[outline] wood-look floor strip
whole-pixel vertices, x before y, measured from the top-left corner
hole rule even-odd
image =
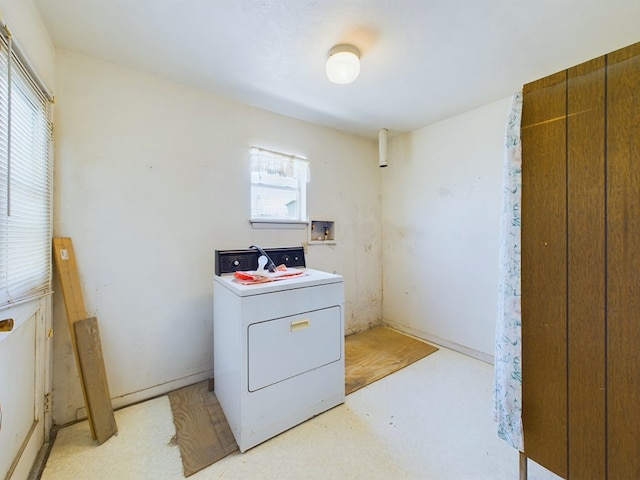
[[[187,477],[223,458],[237,449],[237,447],[223,413],[213,392],[208,392],[207,381],[205,381],[171,392],[169,396],[174,422],[176,429],[178,445],[180,449],[184,474]]]
[[[377,327],[345,337],[345,389],[347,395],[400,369],[438,350],[437,348],[425,342],[387,327]]]

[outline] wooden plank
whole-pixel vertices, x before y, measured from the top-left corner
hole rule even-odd
[[[85,385],[83,381],[82,369],[79,361],[74,323],[87,317],[84,304],[72,242],[70,237],[57,237],[53,239],[53,252],[54,262],[57,268],[63,297],[73,352],[76,363],[77,369],[81,379],[81,388],[84,402],[87,412],[88,422],[90,426],[92,438],[96,440],[96,434],[93,419],[90,412]]]
[[[640,44],[636,44],[608,55],[607,90],[607,284],[608,307],[607,314],[607,403],[608,479],[640,478],[640,458],[638,444],[640,428],[640,363],[638,352],[640,341],[640,117]]]
[[[71,238],[65,237],[53,238],[54,259],[58,270],[68,323],[71,324],[76,321],[86,319],[87,317],[83,299],[81,285],[79,279],[77,266]]]
[[[204,382],[201,386],[200,393],[204,403],[206,406],[215,431],[221,445],[221,449],[225,456],[238,450],[238,447],[233,436],[233,434],[222,409],[215,394],[207,388],[207,389],[202,388]]]
[[[238,449],[230,428],[214,393],[207,390],[208,381],[204,381],[172,392],[168,395],[176,428],[177,439],[182,459],[184,475],[187,477],[212,464]]]
[[[523,407],[524,444],[526,456],[566,479],[567,469],[567,349],[566,345],[567,315],[567,287],[566,144],[566,72],[561,72],[524,87],[521,133],[522,138],[521,275]]]
[[[81,368],[82,381],[85,386],[87,395],[87,408],[93,421],[96,439],[100,445],[118,432],[113,411],[104,363],[99,333],[98,323],[95,317],[85,319],[74,322],[74,329],[76,337],[78,356]]]
[[[605,150],[605,58],[601,57],[568,70],[567,165],[568,187],[568,478],[606,478],[605,407],[605,190],[604,182]]]
[[[402,368],[438,350],[437,348],[423,341],[386,327],[378,327],[345,337],[345,393],[349,394]]]

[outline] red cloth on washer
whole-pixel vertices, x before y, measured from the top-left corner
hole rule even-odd
[[[244,285],[263,283],[280,280],[302,275],[305,271],[304,269],[293,268],[289,268],[284,265],[277,266],[275,272],[270,272],[266,270],[258,271],[240,271],[234,272],[234,280]]]

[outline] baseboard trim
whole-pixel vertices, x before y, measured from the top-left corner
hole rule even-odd
[[[484,352],[473,349],[448,340],[395,322],[385,320],[384,324],[390,327],[429,342],[469,356],[480,360],[492,365],[494,364],[494,355],[488,354]]]
[[[213,377],[213,369],[176,379],[168,382],[110,399],[114,410],[145,401],[168,393],[174,390],[200,382],[209,378]],[[76,410],[76,420],[83,420],[87,418],[85,406]]]

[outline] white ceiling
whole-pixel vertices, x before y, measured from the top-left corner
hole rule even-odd
[[[390,136],[413,130],[504,97],[518,90],[523,84],[640,40],[640,0],[34,0],[55,46],[153,74],[258,107],[374,139],[379,128],[388,128]],[[361,51],[361,75],[350,85],[332,85],[326,78],[324,70],[328,51],[337,43],[351,43]]]

